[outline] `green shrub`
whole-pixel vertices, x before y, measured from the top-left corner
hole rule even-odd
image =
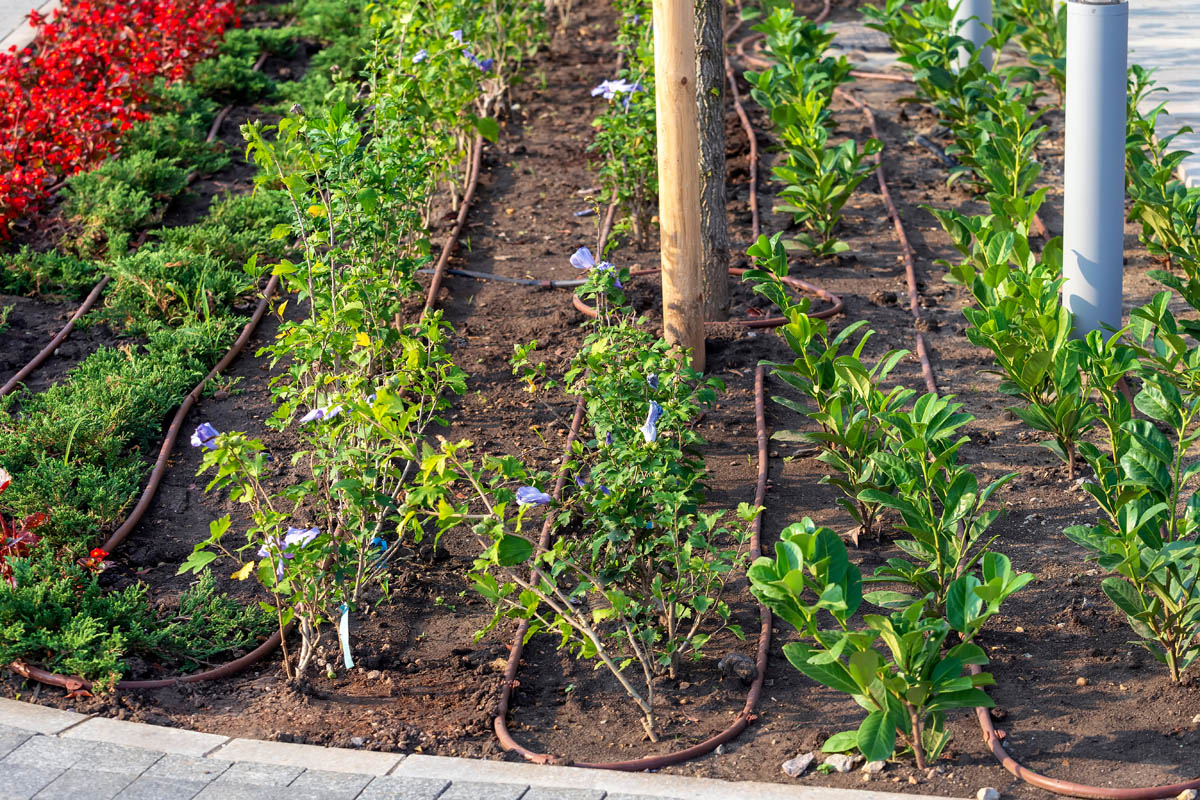
[[[94,573],[70,561],[60,560],[46,549],[35,557],[12,561],[15,586],[0,581],[0,661],[7,663],[17,660],[33,662],[57,672],[84,677],[95,681],[97,690],[107,688],[121,678],[127,668],[123,660],[128,654],[140,654],[161,662],[164,656],[190,670],[216,655],[254,644],[270,626],[258,606],[243,607],[230,599],[217,594],[212,576],[203,576],[181,596],[177,615],[160,619],[146,603],[146,586],[140,583],[115,592],[102,588]]]
[[[78,299],[98,280],[99,274],[94,264],[76,256],[55,251],[37,252],[24,245],[17,253],[8,256],[0,273],[0,292],[12,294],[47,296],[61,296]]]

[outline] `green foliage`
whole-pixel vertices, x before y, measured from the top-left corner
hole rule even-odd
[[[861,573],[849,560],[845,545],[833,530],[817,527],[808,518],[783,530],[773,557],[759,557],[747,572],[755,596],[799,632],[803,640],[784,645],[784,654],[795,668],[817,682],[850,695],[868,713],[857,730],[834,735],[825,745],[826,750],[858,749],[869,760],[890,760],[899,744],[911,748],[920,769],[939,756],[951,736],[945,726],[945,713],[951,709],[994,705],[981,687],[994,683],[989,673],[963,675],[965,665],[988,663],[983,649],[969,641],[981,621],[973,608],[957,616],[964,621],[963,642],[943,650],[952,624],[931,610],[927,598],[922,598],[889,615],[863,614],[856,618],[864,598]],[[1003,582],[1008,560],[993,553],[991,563]],[[964,585],[963,595],[978,598],[979,585]]]
[[[635,241],[641,249],[649,246],[652,219],[657,211],[658,184],[653,36],[651,27],[652,11],[649,0],[616,0],[615,5],[619,13],[616,48],[622,57],[622,66],[613,78],[631,89],[612,92],[605,110],[593,120],[595,139],[588,149],[596,156],[595,170],[600,183],[602,196],[617,204],[622,214],[614,230],[631,229]]]
[[[1126,358],[1135,356],[1142,385],[1130,406],[1122,392],[1105,392],[1103,421],[1108,433],[1107,451],[1089,442],[1080,448],[1097,478],[1083,487],[1096,499],[1106,518],[1093,526],[1076,526],[1066,529],[1067,536],[1095,553],[1101,567],[1113,574],[1102,583],[1105,593],[1125,615],[1144,648],[1165,665],[1176,682],[1200,653],[1200,590],[1196,589],[1200,568],[1200,497],[1189,484],[1200,471],[1200,462],[1189,460],[1189,452],[1200,436],[1200,348],[1186,338],[1169,308],[1170,292],[1161,292],[1149,305],[1134,310],[1127,344],[1106,343],[1095,333],[1088,340],[1094,351],[1123,350]],[[1133,418],[1134,408],[1146,419]]]
[[[125,657],[135,654],[161,662],[173,662],[190,671],[217,655],[255,644],[266,628],[262,613],[256,607],[244,608],[217,593],[212,579],[204,577],[180,596],[177,614],[159,618],[148,607],[145,584],[134,584],[120,591],[103,589],[94,573],[43,549],[37,556],[12,561],[15,586],[0,581],[0,660],[7,664],[17,660],[37,663],[50,670],[93,680],[98,691],[109,688],[126,672]]]
[[[788,321],[780,330],[796,357],[791,364],[773,363],[773,373],[798,391],[807,403],[803,405],[787,397],[772,397],[776,402],[811,418],[819,427],[818,432],[777,431],[775,439],[810,442],[819,448],[818,460],[835,470],[820,479],[841,489],[844,496],[837,500],[860,526],[854,540],[873,535],[880,537],[879,518],[884,506],[863,493],[870,488],[887,494],[894,487],[872,456],[883,449],[887,436],[886,416],[905,407],[915,392],[898,387],[886,392],[877,388],[908,351],[890,351],[870,368],[861,361],[861,354],[872,332],[865,332],[848,353],[842,349],[866,323],[858,320],[831,337],[826,321],[808,316],[808,299],[792,300],[782,281],[788,271],[787,256],[779,234],[769,238],[762,236],[748,251],[756,267],[742,277],[754,284],[754,289],[780,307]]]
[[[84,255],[97,254],[102,244],[107,242],[109,253],[118,254],[127,246],[130,233],[154,221],[161,212],[164,203],[183,191],[186,185],[186,169],[178,165],[174,158],[161,158],[147,151],[136,151],[126,156],[109,160],[93,171],[80,173],[68,179],[63,190],[65,196],[64,211],[79,229],[72,244],[74,249]]]
[[[94,265],[83,259],[53,250],[38,252],[23,245],[18,252],[3,255],[5,262],[0,273],[0,292],[13,294],[80,299],[98,279]]]
[[[848,245],[834,236],[841,219],[841,209],[874,168],[872,157],[883,147],[878,140],[869,139],[860,147],[852,138],[832,146],[828,139],[835,125],[829,107],[835,89],[849,79],[850,66],[844,56],[835,59],[824,55],[834,36],[788,8],[776,8],[754,30],[766,33],[766,49],[774,64],[764,72],[745,74],[752,87],[751,96],[766,109],[785,155],[784,161],[773,168],[773,176],[782,186],[776,211],[790,213],[794,222],[808,229],[794,240],[820,257],[847,251]]]
[[[1027,227],[1010,205],[990,215],[970,217],[956,211],[927,208],[942,224],[965,260],[959,264],[938,261],[949,269],[947,280],[970,289],[977,306],[964,308],[969,341],[992,351],[1002,382],[999,390],[1026,403],[1009,409],[1028,425],[1053,437],[1043,444],[1067,464],[1069,478],[1075,478],[1078,442],[1095,423],[1097,408],[1087,374],[1082,368],[1086,358],[1084,343],[1072,338],[1073,320],[1060,301],[1062,252],[1060,238],[1047,242],[1039,255],[1031,248]],[[1043,188],[1027,199],[1026,220],[1032,217],[1045,195]]]
[[[116,519],[136,496],[145,468],[143,453],[152,450],[160,435],[163,418],[230,344],[235,332],[234,320],[222,318],[177,329],[151,329],[145,347],[119,349],[101,348],[69,373],[65,379],[41,393],[17,392],[0,400],[0,446],[4,467],[18,479],[4,496],[0,509],[17,518],[44,511],[50,516],[39,534],[77,555],[95,545],[97,535]]]
[[[1042,0],[1004,0],[997,4],[996,12],[1002,20],[1011,20],[1015,25],[1015,37],[1032,65],[1043,71],[1052,80],[1061,98],[1065,92],[1066,6],[1058,2]]]

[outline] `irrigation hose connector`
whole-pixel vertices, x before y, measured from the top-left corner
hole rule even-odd
[[[993,24],[993,0],[960,0],[954,11],[954,26],[957,34],[971,42],[979,53],[980,63],[990,72],[994,63],[994,54],[991,48],[985,46],[991,37],[990,28]],[[964,47],[960,49],[956,67],[962,70],[969,62],[969,55]]]
[[[1068,0],[1066,81],[1063,252],[1063,304],[1075,316],[1075,336],[1084,337],[1089,331],[1121,327],[1125,181],[1125,160],[1129,5],[1126,0]]]

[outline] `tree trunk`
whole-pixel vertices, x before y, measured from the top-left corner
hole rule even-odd
[[[722,321],[729,317],[729,240],[726,203],[725,164],[725,82],[723,25],[726,0],[695,0],[698,123],[700,146],[701,253],[703,265],[705,320]]]

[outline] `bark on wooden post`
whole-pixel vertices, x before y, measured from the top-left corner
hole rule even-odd
[[[702,372],[705,364],[703,312],[703,281],[700,245],[699,151],[697,121],[695,48],[692,0],[653,0],[656,95],[657,148],[664,332],[668,342],[693,349],[692,366]]]
[[[704,314],[707,321],[725,321],[729,316],[729,240],[726,202],[725,121],[725,85],[723,20],[726,0],[695,0],[695,35],[697,51],[697,95],[700,163],[701,252],[704,280]]]

